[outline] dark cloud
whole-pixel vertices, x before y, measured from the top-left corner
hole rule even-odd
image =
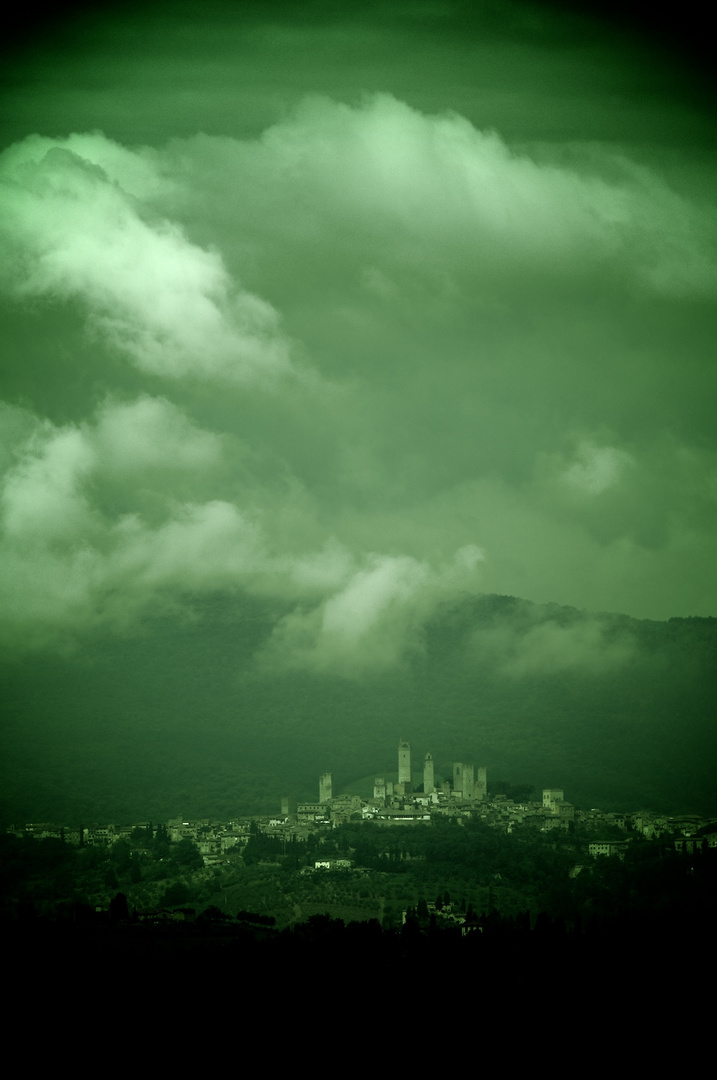
[[[657,619],[714,610],[716,497],[713,409],[717,215],[714,203],[713,117],[691,97],[683,68],[603,22],[551,5],[415,5],[396,11],[247,6],[225,25],[218,6],[174,8],[168,23],[155,10],[110,8],[63,24],[80,28],[68,54],[47,38],[18,47],[1,96],[8,113],[0,171],[5,262],[0,277],[9,330],[1,466],[4,641],[7,647],[77,641],[100,626],[117,631],[196,596],[223,592],[280,603],[274,627],[258,654],[259,665],[351,673],[395,665],[420,648],[422,630],[444,602],[485,590]],[[630,646],[604,638],[596,622],[568,641],[563,627],[538,626],[505,649],[511,674],[529,673],[538,665],[620,664]]]

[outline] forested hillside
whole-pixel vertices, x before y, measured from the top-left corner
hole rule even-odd
[[[134,637],[97,639],[90,648],[61,657],[36,655],[4,664],[0,670],[0,696],[3,702],[2,759],[5,820],[124,821],[177,815],[220,818],[277,811],[281,795],[315,798],[319,773],[331,770],[336,793],[366,777],[395,774],[398,738],[411,741],[416,780],[425,751],[433,753],[437,775],[449,776],[452,760],[473,761],[488,768],[489,779],[561,787],[576,805],[710,813],[716,810],[712,766],[717,754],[716,709],[717,619],[673,619],[666,622],[643,621],[496,596],[485,596],[443,609],[427,627],[421,646],[401,668],[353,678],[293,670],[269,670],[257,660],[257,648],[277,612],[221,600],[196,606],[193,619],[153,621]]]

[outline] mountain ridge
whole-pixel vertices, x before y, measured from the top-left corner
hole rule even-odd
[[[438,609],[401,665],[354,678],[292,669],[268,671],[255,663],[257,647],[268,631],[268,610],[258,605],[239,610],[232,599],[216,598],[188,622],[157,618],[135,637],[97,639],[72,656],[26,658],[2,663],[4,819],[117,820],[162,819],[179,813],[200,817],[277,812],[282,794],[314,799],[319,773],[332,771],[335,791],[370,773],[391,775],[399,737],[412,742],[415,762],[430,750],[438,772],[448,774],[452,760],[473,761],[488,768],[489,778],[563,789],[572,802],[612,809],[648,808],[666,812],[717,812],[711,766],[716,757],[717,618],[678,617],[661,622],[486,594]]]

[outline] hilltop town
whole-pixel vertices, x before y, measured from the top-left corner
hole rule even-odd
[[[604,812],[597,808],[579,809],[567,800],[562,789],[544,788],[540,799],[529,798],[532,791],[524,790],[521,799],[502,792],[488,794],[487,767],[463,762],[453,762],[452,778],[437,781],[431,752],[425,754],[418,777],[413,767],[411,744],[403,740],[398,745],[397,778],[375,777],[372,798],[343,793],[333,795],[333,777],[329,771],[319,776],[317,801],[299,801],[289,796],[281,798],[279,814],[269,817],[244,817],[229,821],[187,820],[177,816],[158,826],[170,842],[191,841],[196,847],[206,868],[220,866],[230,854],[240,854],[257,834],[282,845],[302,845],[342,825],[363,822],[385,827],[428,826],[447,819],[460,824],[471,819],[507,835],[525,827],[542,833],[576,831],[587,838],[586,855],[623,855],[635,837],[656,841],[668,836],[677,851],[689,852],[704,846],[717,847],[717,822],[692,814],[669,816],[648,811]],[[144,846],[137,841],[155,834],[151,822],[124,824],[62,825],[47,823],[28,823],[7,828],[7,833],[39,839],[58,838],[70,845],[108,847],[124,839],[140,854]],[[316,868],[350,868],[354,863],[349,859],[316,859]]]
[[[282,798],[278,815],[220,821],[173,818],[163,823],[65,825],[32,822],[0,833],[0,864],[4,869],[0,926],[6,930],[7,952],[18,958],[18,970],[74,967],[95,980],[98,971],[123,970],[130,980],[145,960],[154,972],[160,954],[170,993],[173,979],[187,980],[189,970],[202,986],[224,971],[226,963],[272,995],[275,981],[291,978],[322,1000],[327,991],[319,972],[380,970],[425,972],[467,968],[511,992],[518,972],[559,962],[577,986],[590,968],[629,950],[646,971],[669,940],[678,951],[687,928],[707,947],[714,938],[714,904],[717,893],[717,822],[690,815],[667,817],[645,811],[616,813],[574,807],[559,788],[545,788],[537,799],[528,788],[488,782],[487,767],[454,761],[446,780],[439,776],[430,753],[422,754],[418,771],[413,769],[411,745],[400,742],[396,775],[375,777],[370,796],[334,791],[330,772],[319,776],[315,802]]]

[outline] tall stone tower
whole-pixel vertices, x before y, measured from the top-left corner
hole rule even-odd
[[[319,779],[319,801],[322,803],[330,801],[332,798],[332,775],[330,772],[321,775]]]
[[[409,743],[403,740],[399,742],[398,753],[398,783],[407,785],[405,790],[410,790],[411,782],[411,748]]]
[[[560,789],[543,789],[543,808],[548,810],[554,814],[559,814],[559,804],[564,801],[564,790]]]
[[[432,756],[430,753],[426,753],[424,763],[423,782],[424,794],[431,794],[435,791],[434,772],[434,766]]]
[[[454,796],[467,800],[473,800],[476,795],[475,766],[472,764],[461,763],[455,762],[453,768],[453,788]]]
[[[475,798],[481,800],[487,798],[487,767],[479,767],[477,770],[477,775],[475,785]]]

